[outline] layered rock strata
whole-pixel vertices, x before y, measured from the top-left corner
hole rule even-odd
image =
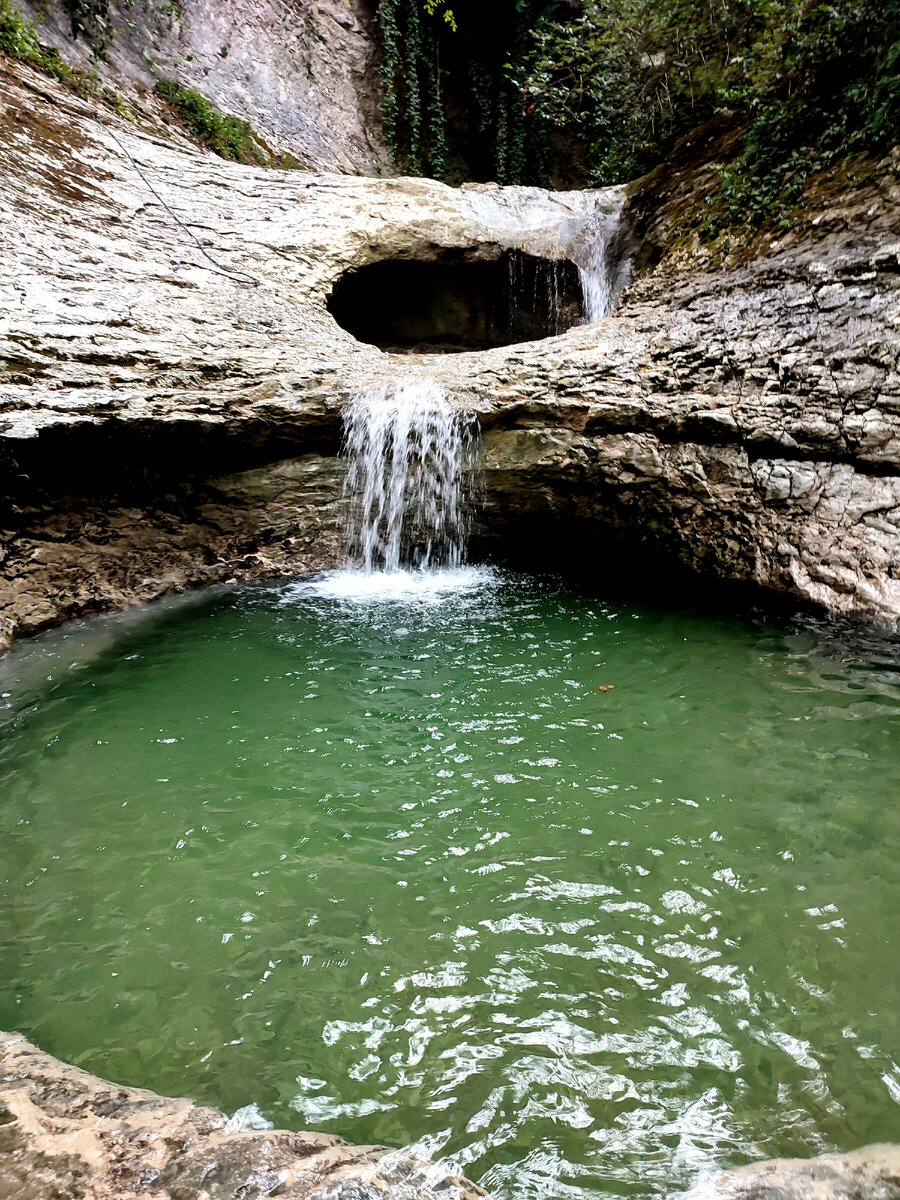
[[[74,38],[71,14],[60,0],[14,0],[14,5],[33,22],[42,42],[58,50],[66,64],[98,74],[103,84],[165,120],[165,106],[153,103],[152,90],[159,78],[169,78],[200,93],[222,112],[249,121],[270,147],[289,154],[308,167],[376,173],[389,167],[381,136],[379,62],[371,5],[363,0],[132,0],[126,5],[111,4],[105,19],[87,18],[88,30]]]
[[[567,539],[602,571],[602,546],[611,541],[700,575],[756,585],[839,612],[895,622],[900,616],[900,385],[897,372],[900,246],[890,228],[900,205],[889,162],[738,269],[684,266],[660,239],[672,232],[644,220],[643,270],[612,317],[539,342],[454,354],[390,354],[353,340],[326,311],[327,297],[342,273],[380,259],[496,258],[510,248],[578,261],[597,216],[621,205],[622,193],[552,193],[487,185],[459,190],[421,179],[372,179],[243,168],[117,124],[113,131],[154,187],[218,262],[253,274],[259,287],[218,272],[164,208],[90,108],[40,76],[7,62],[0,65],[0,195],[10,236],[0,244],[0,452],[5,469],[0,576],[0,636],[5,641],[71,615],[126,603],[203,582],[311,569],[335,562],[340,530],[340,408],[351,394],[402,378],[436,378],[482,422],[484,454],[478,534],[484,546],[526,539],[535,565]],[[642,191],[628,209],[640,230]]]

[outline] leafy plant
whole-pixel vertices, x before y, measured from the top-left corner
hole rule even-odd
[[[564,0],[493,0],[489,8],[474,0],[380,0],[377,12],[382,38],[385,139],[397,163],[404,169],[454,181],[476,174],[505,182],[524,182],[527,173],[541,170],[544,159],[543,129],[526,121],[521,97],[504,64],[520,57],[539,13],[565,8]]]
[[[710,234],[742,223],[784,225],[809,176],[851,151],[877,152],[897,137],[900,124],[900,0],[581,0],[576,6],[559,0],[493,0],[489,11],[475,1],[423,0],[380,0],[378,11],[383,43],[386,139],[401,167],[452,179],[465,174],[507,182],[618,183],[637,176],[665,158],[679,138],[714,116],[741,133],[735,155],[719,170],[719,187],[709,206],[704,229]]]
[[[248,121],[220,113],[202,94],[171,79],[160,79],[153,90],[167,102],[185,127],[205,146],[223,158],[247,164],[279,167],[285,169],[304,169],[290,154],[272,152],[256,134]]]
[[[122,98],[103,88],[96,72],[88,72],[70,67],[64,62],[56,49],[42,45],[33,24],[25,20],[13,6],[10,0],[0,0],[0,51],[51,76],[82,98],[97,97],[111,106]]]
[[[575,22],[547,22],[536,29],[532,47],[518,66],[517,81],[541,118],[581,140],[586,177],[593,183],[616,183],[661,161],[679,136],[714,114],[725,115],[745,132],[737,157],[721,168],[719,193],[713,198],[705,225],[709,234],[737,224],[785,224],[809,176],[851,150],[877,151],[897,136],[900,51],[900,0],[738,0],[714,6],[703,0],[584,0],[583,13]]]
[[[9,0],[0,0],[0,51],[20,61],[39,67],[44,66],[44,53],[41,47],[33,24],[27,22],[12,6]]]
[[[112,31],[110,23],[110,0],[62,0],[62,7],[69,15],[73,38],[83,37],[90,42],[97,55],[103,55],[112,37]],[[129,4],[131,0],[124,0]]]

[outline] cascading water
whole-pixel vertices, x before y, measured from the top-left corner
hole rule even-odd
[[[598,212],[587,227],[585,264],[578,267],[584,302],[584,324],[590,324],[609,315],[612,311],[615,300],[626,280],[622,275],[622,265],[617,263],[612,252],[613,239],[618,226],[618,214]]]
[[[457,567],[463,562],[468,524],[465,497],[465,476],[472,436],[470,425],[450,402],[443,387],[434,380],[398,382],[354,397],[345,411],[345,449],[349,462],[344,494],[349,506],[347,541],[349,559],[368,571],[396,572],[403,568]]]

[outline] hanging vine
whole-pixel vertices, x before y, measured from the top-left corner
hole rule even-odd
[[[63,0],[62,6],[70,18],[72,35],[76,39],[81,36],[91,43],[96,53],[101,56],[108,46],[112,35],[110,23],[110,0]]]
[[[438,32],[442,28],[452,35],[457,28],[454,13],[445,0],[381,0],[377,13],[382,41],[383,123],[386,143],[399,167],[415,173],[443,177],[446,167],[445,109],[441,88],[439,43]]]
[[[475,0],[382,0],[377,9],[382,41],[383,118],[386,142],[399,169],[453,181],[475,177],[506,183],[546,183],[550,126],[522,92],[520,65],[532,43],[536,26],[549,16],[555,17],[563,0],[491,0],[496,6],[486,13]]]

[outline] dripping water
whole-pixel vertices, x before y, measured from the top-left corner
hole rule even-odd
[[[345,449],[349,462],[344,494],[348,505],[347,542],[349,560],[367,571],[395,572],[407,568],[459,567],[464,558],[468,521],[465,486],[473,429],[462,413],[451,404],[444,388],[438,382],[409,380],[355,396],[344,413]]]
[[[514,250],[508,256],[508,321],[509,333],[513,340],[530,340],[537,337],[557,336],[569,322],[565,322],[565,264],[562,260],[532,258]]]

